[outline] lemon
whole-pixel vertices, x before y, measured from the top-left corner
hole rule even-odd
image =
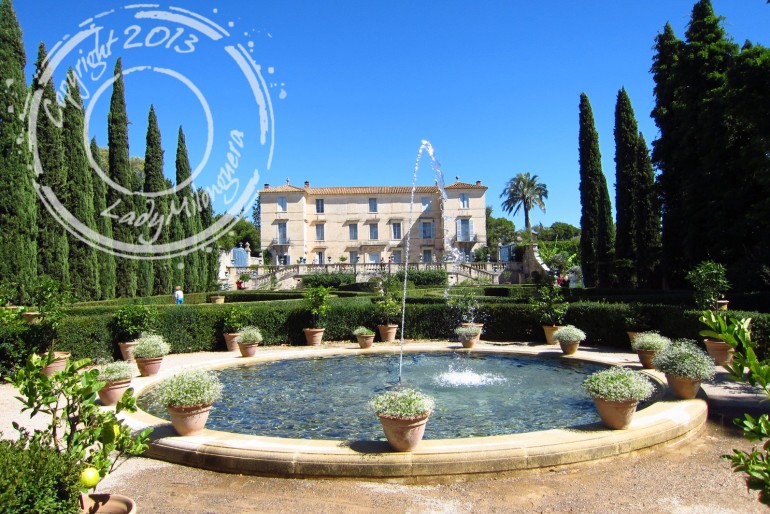
[[[92,467],[88,467],[81,472],[79,479],[81,484],[85,487],[90,489],[96,486],[99,482],[101,478],[99,472],[96,468]]]

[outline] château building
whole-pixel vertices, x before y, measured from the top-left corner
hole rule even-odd
[[[473,251],[486,245],[486,188],[478,180],[474,185],[458,181],[445,187],[446,199],[438,186],[416,186],[411,223],[409,227],[412,186],[313,187],[306,181],[303,188],[287,184],[275,188],[266,183],[260,193],[261,246],[265,264],[321,264],[342,262],[357,263],[405,262],[408,241],[410,263],[442,262],[453,247],[469,258]]]

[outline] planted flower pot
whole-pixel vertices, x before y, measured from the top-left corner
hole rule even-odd
[[[370,335],[357,335],[356,337],[358,343],[361,349],[368,348],[372,348],[375,336],[376,335],[372,334]]]
[[[131,378],[115,381],[110,381],[106,382],[104,387],[98,391],[98,395],[102,404],[108,406],[116,405],[126,391],[131,385]]]
[[[585,340],[586,334],[581,330],[569,324],[568,326],[562,327],[553,333],[553,339],[558,342],[564,355],[570,355],[575,354],[581,341]]]
[[[127,362],[134,362],[135,358],[134,356],[134,352],[137,342],[135,341],[130,341],[126,342],[122,342],[118,344],[121,354],[122,359]]]
[[[81,495],[81,513],[94,514],[134,514],[138,511],[134,500],[126,496],[118,494],[100,493],[93,493],[86,495]]]
[[[158,374],[164,357],[148,358],[138,358],[138,356],[135,360],[140,374],[143,377],[154,376]]]
[[[54,360],[48,365],[43,368],[43,373],[47,376],[51,377],[54,373],[62,371],[66,368],[67,361],[71,354],[68,352],[64,352],[54,351]]]
[[[707,350],[717,366],[723,366],[732,363],[735,351],[735,349],[731,347],[724,341],[716,339],[707,338],[703,340]]]
[[[325,329],[323,328],[304,328],[303,331],[305,335],[307,345],[314,346],[320,345],[322,341],[323,336]]]
[[[654,369],[654,358],[657,353],[665,350],[671,343],[670,339],[659,334],[653,331],[639,332],[632,340],[631,347],[637,354],[641,364],[644,369]]]
[[[212,404],[207,404],[192,406],[166,406],[173,426],[179,435],[184,436],[194,435],[203,431],[211,410]]]
[[[636,350],[636,352],[643,369],[654,369],[654,365],[653,362],[656,352],[655,350],[643,350],[639,349],[641,350]]]
[[[598,398],[593,399],[598,414],[604,424],[610,429],[617,430],[627,429],[631,423],[639,402],[635,400],[614,401]]]
[[[557,341],[554,340],[553,335],[556,331],[564,327],[556,325],[543,325],[544,335],[545,333],[546,344],[553,345],[557,344]]]
[[[657,369],[666,375],[667,381],[672,392],[677,398],[688,399],[695,398],[699,390],[702,381],[711,379],[715,373],[715,368],[712,359],[691,340],[681,340],[674,342],[665,350],[657,354],[654,360],[654,364]]]
[[[240,336],[240,331],[235,333],[224,333],[223,335],[227,349],[227,351],[236,351],[239,349],[238,340]]]
[[[666,377],[668,385],[675,397],[682,399],[692,399],[696,397],[700,389],[701,381],[697,379],[670,374],[666,373]]]
[[[382,342],[395,342],[398,329],[400,325],[394,324],[386,324],[377,326]]]
[[[463,325],[455,329],[455,333],[464,348],[473,348],[480,338],[481,332],[481,328],[475,324],[463,324]]]
[[[583,388],[593,399],[598,414],[605,426],[614,430],[626,429],[631,423],[639,401],[645,400],[651,396],[654,390],[654,386],[645,375],[639,372],[617,366],[614,366],[591,374],[583,383]]]
[[[410,388],[404,388],[386,391],[375,396],[369,404],[379,418],[386,437],[390,445],[395,451],[406,452],[413,450],[423,438],[427,421],[434,408],[435,403],[432,397]]]
[[[153,391],[153,403],[166,407],[175,430],[182,436],[194,435],[201,432],[204,428],[210,412],[212,404],[221,398],[223,386],[216,373],[207,370],[193,369],[180,372],[165,379],[159,383]]]
[[[159,371],[164,356],[170,353],[170,346],[165,341],[162,336],[155,334],[143,334],[140,338],[136,340],[137,345],[134,349],[134,357],[141,375],[143,377],[156,375]]]
[[[395,451],[402,452],[408,452],[413,450],[420,443],[424,436],[425,429],[429,416],[425,416],[417,419],[403,419],[384,416],[378,416],[389,444]]]

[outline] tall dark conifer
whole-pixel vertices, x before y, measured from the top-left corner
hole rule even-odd
[[[39,44],[35,76],[32,83],[33,92],[41,94],[40,109],[36,118],[37,124],[36,128],[35,149],[39,158],[42,173],[37,181],[41,186],[50,188],[55,196],[67,206],[67,198],[64,187],[67,182],[67,170],[65,166],[61,132],[62,112],[57,100],[53,84],[55,79],[51,76],[44,82],[44,75],[47,64],[46,60],[47,56],[45,44]],[[43,208],[38,212],[38,231],[37,235],[38,255],[38,273],[51,276],[65,285],[70,284],[69,259],[69,245],[66,231],[53,215]]]
[[[112,221],[110,217],[100,215],[107,208],[106,199],[106,184],[99,176],[92,172],[93,183],[94,187],[94,213],[96,222],[97,232],[110,241],[112,238]],[[101,252],[98,256],[100,290],[100,299],[106,300],[115,298],[116,284],[116,267],[115,256],[107,252]],[[96,142],[95,137],[91,141],[90,149],[92,157],[96,165],[106,172],[106,169],[101,157],[101,151]]]
[[[74,73],[70,68],[68,72],[67,89],[67,100],[64,107],[63,139],[64,145],[64,157],[68,172],[68,178],[66,186],[66,206],[75,218],[92,230],[97,231],[94,209],[94,190],[92,172],[87,159],[83,138],[84,128],[84,109],[78,84]],[[70,234],[69,241],[69,261],[71,280],[74,295],[81,300],[95,300],[101,297],[99,270],[96,249],[78,238]]]
[[[193,193],[194,189],[192,182],[190,184],[177,192],[177,203],[185,208],[180,215],[180,220],[184,230],[184,238],[197,237],[201,230],[201,219]],[[185,291],[193,292],[203,290],[201,278],[205,267],[201,261],[201,254],[197,251],[192,251],[184,256],[184,282],[183,287]],[[184,133],[181,125],[178,134],[178,141],[176,159],[176,185],[181,184],[191,177],[191,171]]]
[[[636,205],[639,192],[639,173],[637,167],[638,139],[638,127],[629,96],[623,87],[617,94],[615,113],[615,124],[614,128],[615,146],[616,180],[616,216],[617,236],[615,242],[615,250],[616,268],[621,286],[632,286],[636,284],[636,274],[635,267],[637,236],[637,218]]]
[[[108,117],[109,174],[112,180],[130,192],[134,190],[135,182],[131,169],[129,157],[128,128],[128,121],[126,109],[124,84],[121,59],[118,59],[114,71],[115,78]],[[123,217],[135,212],[134,200],[132,195],[118,191],[113,187],[109,187],[107,193],[107,205],[113,215],[113,236],[116,241],[128,243],[136,243],[136,236],[135,231],[127,218],[120,222]],[[137,287],[137,264],[136,260],[116,256],[116,297],[132,297],[136,295]]]
[[[216,284],[218,280],[220,252],[219,248],[216,244],[212,244],[210,252],[208,247],[205,252],[206,258],[203,264],[204,270],[202,286],[202,290],[208,290]],[[201,225],[204,230],[209,227],[214,223],[213,207],[208,192],[202,189],[198,191],[198,197],[200,198],[202,207],[201,212]]]
[[[636,167],[639,175],[637,193],[634,208],[636,220],[636,245],[635,267],[639,285],[643,287],[659,287],[658,274],[658,269],[660,258],[661,226],[659,203],[655,185],[655,178],[647,145],[643,135],[639,133],[637,144],[636,159]]]
[[[161,136],[155,111],[153,106],[151,106],[148,119],[148,129],[147,133],[144,175],[144,191],[148,193],[160,192],[166,189],[166,181],[163,174],[163,153],[161,141]],[[159,295],[169,295],[173,289],[170,259],[158,259],[152,261],[153,271],[153,277],[152,294]],[[154,212],[166,220],[169,210],[166,195],[147,199],[152,204]],[[164,223],[158,227],[150,229],[150,235],[155,239],[153,244],[160,245],[168,242],[169,230]]]
[[[0,281],[18,284],[17,302],[25,304],[37,278],[37,200],[34,187],[31,157],[27,145],[27,132],[22,118],[27,90],[24,70],[26,59],[20,27],[10,0],[1,0],[0,5],[0,107],[0,186]]]

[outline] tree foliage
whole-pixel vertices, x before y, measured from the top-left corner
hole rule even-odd
[[[100,290],[100,299],[106,300],[115,298],[116,282],[116,269],[115,256],[107,252],[101,252],[98,258]],[[106,185],[103,180],[97,179],[93,181],[94,191],[94,212],[96,223],[98,233],[108,239],[112,239],[112,219],[101,214],[107,208],[106,199]],[[104,171],[103,149],[98,146],[95,138],[92,138],[90,148],[91,156],[95,164]]]
[[[545,212],[545,201],[548,197],[548,193],[547,186],[539,181],[538,175],[530,175],[529,172],[517,174],[515,177],[509,180],[500,196],[503,200],[502,206],[505,213],[516,215],[519,210],[523,210],[526,230],[531,233],[530,211],[534,206],[538,207]]]

